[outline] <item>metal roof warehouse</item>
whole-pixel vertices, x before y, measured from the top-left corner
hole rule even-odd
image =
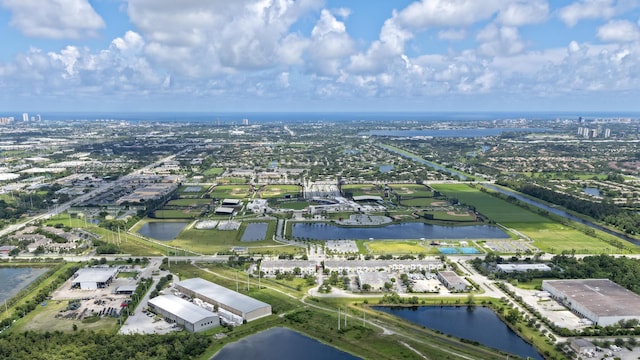
[[[72,279],[72,288],[76,288],[78,287],[83,290],[95,290],[99,288],[104,288],[108,286],[116,275],[119,269],[115,268],[82,268],[77,271]]]
[[[178,282],[174,285],[179,291],[194,298],[198,298],[212,304],[243,318],[243,320],[250,321],[266,316],[271,315],[271,305],[205,280],[200,278],[193,278]]]
[[[148,300],[148,305],[152,310],[171,322],[181,325],[187,330],[193,332],[203,331],[220,325],[219,317],[213,313],[192,303],[172,295],[161,295]]]
[[[596,325],[605,326],[615,324],[621,320],[640,319],[640,296],[607,279],[577,279],[575,280],[543,280],[542,289],[550,293],[553,298],[563,303],[574,312],[590,320]]]

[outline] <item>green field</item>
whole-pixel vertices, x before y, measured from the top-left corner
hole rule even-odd
[[[372,184],[346,184],[341,186],[342,192],[345,193],[349,192],[353,194],[353,196],[362,196],[367,195],[380,196],[384,195],[381,189],[376,187],[376,185]]]
[[[38,331],[50,331],[73,332],[73,324],[77,326],[78,331],[82,330],[101,331],[110,333],[115,331],[118,324],[118,320],[112,317],[100,318],[100,320],[93,322],[84,322],[80,320],[60,319],[54,317],[60,311],[66,309],[68,301],[61,301],[49,300],[46,306],[37,306],[35,310],[31,312],[17,322],[12,328],[11,332]]]
[[[219,185],[214,187],[210,194],[212,198],[221,199],[227,198],[242,199],[248,197],[251,188],[250,185]]]
[[[403,197],[407,196],[408,197],[433,197],[433,192],[427,187],[423,185],[417,184],[394,184],[389,186],[395,193]]]
[[[437,203],[435,204],[442,202],[442,200],[441,199],[429,198],[412,198],[408,199],[401,199],[400,204],[404,206],[421,207],[426,207],[435,206],[434,203]]]
[[[177,199],[171,200],[166,204],[167,206],[186,207],[193,207],[205,205],[213,203],[211,199],[200,199],[196,198],[192,199],[182,198],[184,199]]]
[[[210,168],[204,171],[203,174],[205,176],[210,176],[208,177],[221,175],[224,171],[224,169],[219,167],[213,167],[215,168]]]
[[[229,177],[227,178],[220,178],[216,179],[217,182],[221,184],[245,184],[248,182],[246,178],[240,177]]]
[[[370,253],[377,254],[418,254],[422,253],[427,254],[427,249],[418,241],[367,241],[363,243]]]
[[[193,219],[198,217],[202,212],[202,210],[189,210],[191,209],[178,210],[163,209],[154,211],[154,216],[159,219]]]
[[[461,203],[474,206],[478,212],[506,228],[513,229],[534,240],[534,245],[543,251],[551,253],[560,253],[564,251],[574,251],[578,253],[606,253],[611,252],[612,245],[602,239],[615,239],[615,237],[595,230],[597,237],[590,236],[572,227],[564,225],[514,204],[473,188],[465,184],[439,184],[432,187],[450,198],[457,198]],[[514,231],[512,235],[519,237]],[[636,246],[632,251],[637,252]]]
[[[450,211],[429,211],[426,213],[433,215],[435,221],[436,220],[450,221],[465,222],[476,221],[476,216],[472,213],[468,211],[463,211],[459,209],[455,209]]]
[[[306,201],[285,201],[281,202],[277,202],[276,205],[279,208],[286,209],[301,210],[306,208],[312,203],[310,203]]]
[[[292,197],[296,197],[301,194],[301,187],[296,185],[266,185],[260,190],[259,195],[262,198],[268,199],[269,198],[281,198],[286,195],[290,195]]]

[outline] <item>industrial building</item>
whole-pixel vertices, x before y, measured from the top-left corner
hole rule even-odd
[[[496,268],[506,273],[518,272],[535,271],[535,270],[542,271],[551,271],[551,269],[548,265],[544,264],[537,263],[531,264],[515,264],[510,263],[506,264],[496,264]]]
[[[147,301],[149,309],[157,314],[162,316],[168,321],[183,326],[185,330],[192,332],[197,332],[206,330],[220,325],[219,317],[213,313],[201,307],[175,296],[169,295],[161,295]]]
[[[460,292],[468,291],[471,285],[464,279],[459,276],[453,271],[439,271],[437,274],[438,279],[440,280],[445,287],[451,291]]]
[[[268,304],[245,295],[231,290],[200,278],[194,278],[181,281],[175,284],[175,288],[182,293],[189,296],[217,306],[222,317],[225,311],[242,318],[242,320],[248,322],[266,316],[271,315],[271,306]]]
[[[575,280],[543,280],[542,289],[550,293],[551,297],[557,300],[566,306],[573,312],[591,321],[596,325],[605,326],[615,324],[621,320],[640,319],[640,296],[607,279],[579,279]]]
[[[71,281],[72,289],[78,288],[82,290],[95,290],[99,288],[106,288],[113,280],[117,276],[118,268],[102,267],[89,267],[80,269],[74,274]]]

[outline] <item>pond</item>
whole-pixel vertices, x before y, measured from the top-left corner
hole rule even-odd
[[[417,307],[388,307],[378,306],[373,309],[390,314],[440,332],[457,337],[476,341],[486,346],[507,352],[525,358],[544,359],[532,345],[526,342],[507,326],[491,309],[482,307],[427,306]]]
[[[307,238],[317,240],[360,239],[417,239],[421,238],[430,239],[489,239],[508,238],[509,236],[503,231],[496,227],[487,225],[452,226],[427,224],[420,222],[410,222],[406,223],[394,224],[379,227],[342,227],[327,223],[294,223],[292,227],[292,236],[299,238]]]
[[[189,223],[187,222],[149,222],[144,224],[140,230],[138,230],[138,233],[144,236],[157,240],[163,241],[167,241],[174,240],[180,233]]]
[[[248,223],[242,236],[241,242],[247,242],[260,241],[264,240],[267,233],[268,223]]]
[[[386,164],[384,165],[380,165],[379,168],[379,172],[383,173],[387,173],[393,170],[393,165]]]
[[[596,197],[601,197],[601,194],[599,189],[598,188],[594,188],[586,187],[587,188],[583,188],[582,191],[587,194]]]
[[[18,292],[26,287],[40,276],[48,271],[48,268],[10,267],[0,267],[0,301],[2,304],[6,300],[16,295]]]
[[[258,359],[265,360],[296,360],[300,359],[311,360],[322,360],[326,359],[339,360],[354,360],[359,358],[324,344],[314,339],[305,336],[297,332],[284,328],[272,328],[265,331],[249,336],[238,341],[225,346],[211,358],[214,360]]]

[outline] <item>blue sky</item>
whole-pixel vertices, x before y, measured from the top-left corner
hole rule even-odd
[[[0,87],[0,111],[39,112],[58,111],[519,111],[640,111],[640,0],[396,0],[392,1],[342,0],[0,0]]]

